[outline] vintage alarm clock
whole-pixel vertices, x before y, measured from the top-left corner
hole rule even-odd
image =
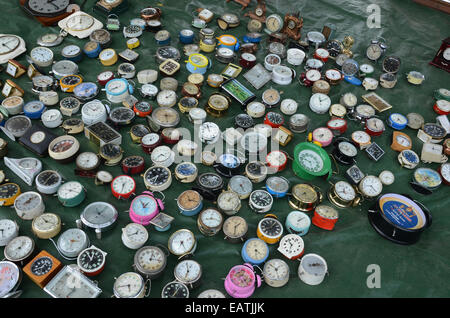
[[[303,240],[299,235],[295,234],[286,234],[280,241],[280,242],[279,246],[277,250],[287,258],[291,260],[295,260],[298,259],[303,256],[304,252],[304,249],[305,245]]]
[[[450,73],[450,37],[447,37],[446,39],[442,41],[441,47],[440,47],[432,61],[429,64],[445,70]]]
[[[311,253],[303,256],[301,260],[300,264],[298,268],[298,275],[301,281],[302,281],[306,284],[311,285],[318,285],[323,282],[325,277],[328,273],[328,269],[327,264],[324,258],[316,254]]]
[[[144,226],[148,225],[153,218],[162,211],[164,210],[164,204],[162,200],[158,198],[155,198],[153,193],[149,191],[145,191],[140,195],[136,196],[131,203],[129,211],[130,218],[133,222],[144,225]]]
[[[287,231],[292,234],[296,234],[300,236],[306,235],[308,233],[311,223],[311,221],[309,217],[306,213],[298,211],[290,211],[286,218],[285,225]]]
[[[253,265],[259,265],[265,262],[269,255],[269,249],[268,245],[264,241],[259,238],[249,238],[244,244],[241,251],[241,255],[244,262],[249,263]]]
[[[255,289],[261,287],[261,277],[255,273],[254,266],[248,263],[244,263],[246,264],[233,266],[226,277],[224,285],[225,289],[230,296],[234,298],[247,298],[254,294]]]
[[[40,287],[44,288],[47,284],[59,271],[62,267],[62,263],[57,259],[44,250],[42,250],[39,254],[28,263],[23,269],[24,273],[35,283]]]

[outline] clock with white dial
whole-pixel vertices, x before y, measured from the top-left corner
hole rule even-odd
[[[122,175],[113,179],[111,183],[111,189],[114,196],[115,197],[119,199],[127,199],[134,194],[136,187],[136,183],[134,179],[130,176],[126,175]]]
[[[4,255],[7,260],[14,262],[22,262],[30,256],[31,256],[35,248],[35,244],[34,240],[30,237],[26,236],[17,236],[8,243],[4,249]]]
[[[361,180],[358,186],[359,191],[366,197],[370,198],[374,198],[378,196],[382,192],[383,188],[383,185],[381,181],[378,177],[372,175],[368,175]]]
[[[45,206],[41,195],[36,192],[31,191],[20,194],[16,199],[14,203],[14,207],[18,216],[24,220],[31,220],[40,215],[44,212]]]
[[[82,118],[83,121],[85,125],[91,125],[101,121],[105,122],[107,118],[107,110],[105,106],[101,101],[97,100],[93,100],[84,104],[81,110]]]
[[[193,260],[183,260],[175,266],[174,273],[174,277],[179,281],[185,284],[190,288],[194,288],[199,282],[201,278],[202,274],[202,267],[197,261]]]
[[[54,55],[51,49],[44,47],[35,47],[35,48],[31,50],[30,55],[31,60],[37,65],[41,67],[45,67],[49,66],[53,63],[53,59]]]
[[[18,236],[19,231],[19,227],[17,223],[17,222],[14,221],[9,219],[0,219],[0,246],[5,246],[13,239]]]
[[[77,257],[79,253],[90,245],[89,239],[87,235],[83,230],[76,228],[72,228],[65,231],[58,237],[57,246],[59,251],[63,257],[71,258],[73,261]]]
[[[175,105],[177,99],[176,92],[172,90],[162,90],[157,94],[156,98],[157,102],[160,107],[171,107]]]
[[[294,234],[286,234],[280,241],[280,242],[279,246],[277,250],[287,258],[291,260],[294,260],[300,258],[303,254],[305,245],[303,240],[300,235]]]
[[[387,186],[392,184],[395,182],[395,178],[394,174],[390,171],[388,170],[384,170],[378,176],[381,181],[383,185]]]
[[[32,229],[34,234],[38,237],[42,239],[47,239],[51,238],[55,236],[60,232],[61,228],[61,220],[59,216],[53,213],[44,213],[34,219],[32,223]]]
[[[278,259],[269,259],[265,264],[263,270],[264,282],[265,280],[266,284],[272,287],[280,287],[285,286],[289,279],[290,270],[288,264],[284,260]]]
[[[137,272],[143,276],[143,277],[152,279],[158,277],[164,270],[167,264],[167,256],[160,247],[153,246],[144,246],[137,251],[134,257],[134,264],[133,266]]]
[[[249,115],[253,118],[260,118],[264,116],[266,108],[264,104],[260,102],[253,101],[248,104],[247,107],[246,111],[248,115]]]
[[[131,249],[138,249],[142,247],[146,242],[148,240],[149,236],[147,229],[143,225],[136,223],[130,223],[123,228],[122,229],[122,236],[121,236],[123,244],[127,247]]]
[[[238,194],[233,191],[224,191],[218,196],[217,201],[217,205],[220,210],[227,215],[233,215],[237,213],[241,207],[241,199],[240,199]]]
[[[113,287],[113,292],[115,297],[120,298],[144,298],[145,294],[151,291],[146,289],[146,283],[141,275],[137,273],[133,272],[128,272],[120,275],[115,281]]]
[[[357,96],[352,93],[346,93],[341,97],[340,101],[340,105],[341,104],[348,108],[352,108],[356,106],[357,102]]]
[[[187,254],[193,254],[196,248],[197,244],[195,236],[190,230],[186,229],[182,229],[175,232],[169,237],[168,244],[169,251],[173,254],[177,256],[181,256]]]
[[[202,142],[209,144],[213,144],[217,142],[218,141],[221,134],[220,129],[218,125],[212,122],[205,122],[200,126],[199,131],[199,137]]]
[[[99,166],[100,162],[100,160],[99,156],[95,153],[91,152],[81,152],[76,159],[76,165],[78,169],[82,170],[87,171],[95,169]]]
[[[285,99],[281,102],[280,107],[280,109],[283,114],[288,115],[292,115],[296,112],[298,108],[298,104],[295,100],[291,99]]]
[[[311,96],[309,103],[310,109],[314,112],[319,114],[323,114],[327,112],[329,109],[331,105],[331,101],[330,97],[324,94],[320,93],[316,93]]]
[[[168,167],[174,162],[175,158],[175,152],[171,150],[168,146],[158,146],[152,151],[151,156],[151,160],[154,165],[162,166],[164,167]]]

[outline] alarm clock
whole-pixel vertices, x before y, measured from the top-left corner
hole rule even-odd
[[[156,199],[153,193],[148,191],[144,191],[141,195],[135,197],[131,203],[129,211],[130,219],[134,222],[145,226],[149,224],[152,219],[164,209],[164,202],[160,199]]]
[[[246,264],[233,266],[226,277],[224,285],[226,291],[231,297],[236,298],[247,298],[254,294],[255,289],[261,287],[261,277],[255,273],[253,266],[248,263],[244,263]]]

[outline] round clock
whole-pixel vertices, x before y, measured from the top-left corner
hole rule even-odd
[[[239,211],[241,207],[241,201],[238,194],[232,191],[225,191],[220,194],[219,195],[217,199],[217,207],[218,207],[220,211],[227,215],[233,215],[239,212]]]
[[[417,168],[413,174],[412,180],[410,184],[415,191],[419,193],[428,195],[438,188],[442,183],[442,179],[440,174],[435,170],[428,168]]]
[[[62,183],[62,178],[60,174],[56,171],[52,170],[46,170],[41,172],[36,176],[35,181],[36,187],[39,192],[45,194],[52,194],[56,193],[59,187]]]
[[[77,258],[77,264],[80,269],[85,275],[90,276],[94,276],[100,274],[103,270],[105,265],[107,253],[92,245],[91,247],[84,249],[86,250],[81,251]]]
[[[107,143],[100,147],[99,154],[102,159],[104,159],[104,164],[108,166],[114,166],[118,164],[119,164],[122,159],[123,155],[123,150],[120,146],[115,144]]]
[[[174,127],[178,124],[180,120],[180,116],[178,112],[174,109],[166,107],[159,107],[154,110],[151,115],[153,121],[157,126],[165,128]]]
[[[161,298],[189,298],[189,287],[184,284],[178,281],[174,281],[165,285],[162,290],[161,294]]]
[[[265,189],[266,187],[266,189],[272,196],[276,198],[280,198],[285,197],[290,187],[289,181],[285,178],[280,176],[270,176],[266,181]]]
[[[167,264],[167,256],[165,252],[160,248],[155,246],[144,246],[138,250],[135,254],[134,259],[134,269],[145,278],[152,279],[159,277],[163,272]]]
[[[162,166],[164,167],[168,167],[172,165],[175,159],[175,152],[171,150],[171,148],[167,146],[158,146],[152,151],[151,156],[151,160],[154,165]]]
[[[175,175],[176,179],[182,183],[189,183],[194,182],[198,174],[198,169],[196,165],[194,163],[190,162],[182,162],[176,166],[175,169]]]
[[[30,192],[25,192],[21,194],[15,199],[14,203],[14,207],[16,212],[18,216],[24,220],[32,220],[42,214],[45,210],[45,206],[41,195],[37,192],[29,191]]]
[[[38,238],[43,239],[47,239],[51,238],[55,236],[60,232],[61,228],[61,220],[59,216],[55,214],[51,213],[44,213],[34,219],[32,223],[32,231]]]
[[[106,202],[93,202],[84,208],[80,216],[80,221],[77,220],[77,225],[83,225],[89,228],[94,229],[97,237],[97,239],[101,239],[101,233],[112,228],[115,224],[118,217],[118,212],[115,207],[110,204]]]
[[[387,186],[393,184],[395,180],[395,176],[394,175],[391,171],[387,170],[383,170],[378,176],[381,181],[383,185]]]
[[[161,136],[155,133],[150,133],[142,137],[141,142],[142,149],[148,154],[150,154],[153,150],[154,149],[161,144],[162,140]]]
[[[181,214],[187,216],[193,216],[198,214],[202,210],[203,206],[203,200],[201,196],[197,191],[193,190],[186,190],[180,194],[176,200],[178,208]]]
[[[57,191],[58,199],[62,204],[63,206],[68,207],[74,207],[79,205],[84,200],[86,195],[86,191],[84,187],[79,182],[75,181],[70,181],[63,184],[59,187]]]
[[[280,241],[280,242],[279,246],[277,250],[281,253],[287,258],[291,260],[295,260],[298,259],[303,256],[304,252],[304,249],[305,245],[303,240],[299,235],[295,234],[286,234]]]
[[[19,232],[19,227],[16,221],[15,221],[8,219],[0,219],[0,230],[2,234],[0,238],[0,246],[5,246],[13,239],[18,236]]]
[[[283,227],[282,223],[278,220],[276,216],[272,214],[267,214],[269,215],[265,215],[263,219],[259,221],[257,228],[257,235],[260,239],[269,244],[274,244],[280,241],[281,237],[283,233]]]
[[[328,268],[325,259],[319,255],[310,253],[303,256],[301,260],[300,264],[298,268],[298,275],[301,281],[302,281],[308,285],[319,285],[324,279],[327,273]]]
[[[223,222],[224,220],[222,215],[217,209],[209,208],[202,211],[199,215],[197,220],[197,224],[198,228],[203,235],[208,236],[212,236],[218,233],[222,227]]]
[[[0,297],[3,298],[18,297],[22,292],[17,290],[21,283],[22,279],[22,272],[18,266],[12,262],[6,261],[0,261]]]
[[[117,198],[118,199],[127,199],[134,194],[136,187],[136,183],[135,181],[132,177],[125,175],[115,177],[111,183],[111,189],[113,196]]]
[[[254,292],[256,288],[261,286],[261,277],[255,274],[253,266],[248,263],[243,264],[245,265],[237,265],[231,268],[226,278],[224,283],[225,289],[230,296],[234,298],[247,298],[251,296]]]
[[[322,93],[316,93],[311,96],[309,103],[309,106],[312,111],[319,114],[322,114],[327,113],[331,105],[331,101],[330,97]]]
[[[141,224],[145,226],[149,225],[151,221],[160,211],[165,209],[162,200],[155,198],[151,192],[145,191],[140,195],[134,198],[130,205],[129,214],[131,220],[136,223]]]
[[[35,249],[35,243],[33,239],[27,236],[18,236],[13,239],[5,246],[4,251],[4,255],[7,260],[15,263],[19,263],[23,264],[33,253]]]
[[[285,225],[288,232],[292,234],[296,234],[300,236],[306,235],[308,233],[311,222],[311,221],[308,215],[302,212],[298,211],[291,211],[288,215],[286,219]]]
[[[142,298],[147,295],[150,291],[150,280],[144,281],[142,276],[134,272],[128,272],[122,274],[117,278],[115,280],[113,287],[113,293],[116,298]],[[149,286],[147,290],[147,281]]]
[[[248,231],[248,224],[245,219],[239,216],[231,216],[224,221],[223,226],[223,231],[226,240],[232,243],[238,243],[243,242],[246,235]]]
[[[49,144],[48,149],[49,156],[55,160],[59,162],[65,163],[74,160],[80,148],[80,144],[78,140],[72,136],[68,135],[64,135],[56,138]]]
[[[244,244],[241,251],[241,255],[244,262],[249,263],[253,265],[257,265],[261,264],[266,261],[269,255],[269,248],[267,244],[262,240],[258,238],[249,238]]]
[[[294,149],[294,160],[292,168],[297,176],[305,180],[311,180],[315,177],[319,176],[328,175],[328,179],[332,172],[331,165],[331,161],[329,156],[324,149],[317,145],[313,143],[304,142],[297,145]]]
[[[151,191],[163,191],[167,189],[171,185],[172,179],[171,172],[168,168],[161,166],[154,166],[147,169],[143,176],[145,187]]]
[[[253,185],[249,178],[246,177],[241,175],[237,175],[232,177],[229,181],[228,185],[228,189],[238,194],[238,195],[240,199],[244,199],[248,198],[253,189]]]
[[[288,160],[286,153],[282,151],[274,150],[269,153],[266,157],[266,163],[267,167],[272,169],[272,171],[280,171],[284,170],[287,164]]]
[[[100,160],[97,154],[96,154],[92,152],[83,152],[78,155],[76,159],[76,165],[79,170],[88,171],[95,170],[100,164]]]
[[[176,265],[174,269],[174,277],[180,282],[192,289],[196,287],[200,284],[200,280],[202,275],[202,268],[200,264],[194,260],[189,259],[187,260],[183,260]]]
[[[180,229],[172,234],[169,238],[168,243],[168,247],[170,252],[176,256],[180,256],[188,254],[193,254],[197,246],[197,242],[194,234],[190,230],[184,229]]]
[[[250,194],[249,201],[249,205],[252,210],[257,213],[264,213],[269,212],[272,207],[273,203],[273,199],[272,195],[268,192],[264,190],[255,190]]]
[[[264,280],[266,284],[272,287],[282,287],[286,285],[289,279],[290,274],[290,270],[288,264],[284,261],[280,259],[269,259],[264,265],[263,270],[263,274]]]
[[[109,114],[109,118],[112,122],[113,124],[118,125],[127,125],[131,123],[135,116],[135,112],[131,109],[126,107],[119,107],[112,109],[110,113]]]
[[[383,187],[383,185],[381,181],[378,177],[370,175],[363,177],[358,186],[358,190],[359,190],[361,194],[367,198],[374,198],[381,194]]]
[[[58,250],[63,257],[71,259],[76,259],[80,252],[89,246],[90,242],[88,237],[85,232],[80,229],[76,228],[72,228],[65,231],[59,236],[57,243]]]
[[[121,237],[122,241],[126,247],[137,250],[143,246],[148,239],[149,235],[147,229],[143,225],[136,223],[130,223],[123,228],[122,229],[122,233]]]
[[[331,203],[338,207],[343,208],[353,207],[359,204],[360,200],[357,196],[356,192],[352,185],[345,181],[338,181],[333,185],[328,192],[328,197]]]
[[[21,193],[20,186],[14,183],[4,183],[0,185],[0,203],[4,206],[9,206],[13,205],[16,199]]]

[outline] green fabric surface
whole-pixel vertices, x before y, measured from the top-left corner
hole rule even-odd
[[[252,297],[448,297],[450,293],[448,281],[450,274],[450,248],[449,187],[444,185],[429,196],[417,195],[408,184],[412,176],[412,171],[400,167],[397,161],[397,152],[390,149],[392,129],[388,127],[383,136],[373,138],[387,152],[379,162],[372,162],[363,151],[359,151],[357,163],[364,173],[378,175],[384,168],[393,171],[397,180],[393,185],[384,188],[384,192],[406,193],[418,199],[430,209],[433,217],[433,225],[423,233],[419,242],[410,246],[397,245],[379,236],[370,225],[367,218],[368,201],[356,208],[339,209],[340,216],[334,231],[326,231],[312,225],[308,234],[304,237],[306,253],[317,253],[327,260],[329,274],[320,286],[308,286],[297,277],[298,261],[288,261],[292,276],[286,286],[276,289],[263,284]],[[399,56],[402,60],[398,83],[393,90],[378,88],[376,93],[392,104],[394,111],[406,114],[413,111],[421,113],[427,122],[435,122],[433,91],[440,87],[450,88],[449,73],[428,65],[450,29],[449,15],[416,4],[411,1],[375,1],[381,8],[381,29],[369,29],[366,24],[368,2],[359,0],[269,1],[267,3],[267,14],[276,13],[283,15],[294,10],[300,12],[304,20],[303,39],[308,31],[320,31],[325,23],[333,23],[338,27],[334,37],[341,40],[347,35],[355,37],[354,58],[360,63],[369,62],[365,56],[366,47],[372,39],[383,35],[389,46],[386,54]],[[190,293],[195,298],[201,291],[212,288],[218,289],[225,293],[223,280],[232,266],[243,263],[240,253],[243,244],[231,244],[224,240],[222,232],[213,237],[204,237],[197,228],[196,217],[180,216],[174,199],[184,190],[191,188],[191,184],[182,184],[175,180],[166,192],[166,212],[176,218],[168,232],[158,232],[148,226],[150,237],[146,245],[167,244],[168,237],[176,230],[186,228],[194,232],[199,244],[193,258],[202,264],[203,272],[202,285]],[[63,231],[73,227],[83,208],[93,201],[108,201],[120,211],[116,227],[103,235],[102,240],[97,240],[93,232],[88,232],[92,244],[108,252],[105,271],[94,278],[103,292],[100,297],[111,297],[113,290],[114,277],[131,270],[135,251],[127,248],[121,242],[121,229],[130,222],[127,211],[131,201],[119,201],[112,196],[109,186],[96,186],[93,179],[79,178],[87,190],[87,198],[79,207],[63,208],[55,196],[45,196],[46,212],[58,213],[64,222]],[[163,27],[171,32],[172,44],[182,51],[182,45],[178,40],[179,29],[191,28],[194,8],[207,7],[217,15],[227,12],[239,14],[242,19],[239,27],[222,32],[213,21],[208,25],[216,29],[216,35],[233,34],[241,39],[246,33],[247,18],[236,3],[221,1],[156,1],[129,0],[130,8],[120,16],[121,26],[128,25],[131,18],[138,17],[140,9],[148,5],[161,5]],[[59,27],[44,27],[26,15],[16,1],[0,0],[1,33],[21,35],[26,41],[28,52],[35,46],[37,37],[49,32],[59,33]],[[297,82],[287,86],[279,86],[270,82],[254,93],[260,98],[262,91],[271,86],[283,91],[282,98],[292,98],[299,102],[298,113],[304,113],[311,118],[310,129],[326,125],[329,114],[320,115],[313,113],[308,105],[311,89],[299,86]],[[153,33],[145,32],[140,39],[142,45],[135,50],[141,55],[135,65],[138,71],[145,68],[158,69],[154,57],[156,46]],[[98,74],[105,70],[116,71],[118,64],[104,68],[99,61],[85,56],[80,64],[80,72],[86,81],[95,81]],[[151,298],[159,297],[163,286],[174,279],[173,271],[178,259],[170,254],[167,267],[162,276],[152,281]],[[59,164],[48,157],[42,159],[44,169],[57,169],[67,181],[77,179],[73,171],[75,164]],[[129,126],[122,128],[124,155],[138,154],[145,155],[146,167],[150,167],[150,158],[130,139]],[[343,82],[330,90],[332,103],[337,103],[344,92],[352,92],[359,97],[365,93],[363,88]],[[249,237],[256,237],[256,226],[262,216],[251,211],[245,199],[239,214],[249,223]],[[33,236],[30,222],[19,219],[13,208],[2,207],[0,211],[0,218],[9,217],[20,224],[20,234]],[[381,289],[371,289],[366,286],[368,264],[378,264],[381,269]],[[51,297],[25,276],[20,287],[24,291],[22,297]],[[233,126],[235,114],[242,113],[239,105],[234,101],[226,118],[215,120],[208,115],[207,121],[216,121],[222,129]],[[286,216],[291,210],[286,199],[277,199],[272,210],[284,224]],[[407,83],[405,73],[415,69],[425,74],[425,82],[417,87]],[[23,182],[5,166],[2,159],[0,166],[11,181],[19,184],[23,192],[37,190]],[[60,46],[51,48],[57,61],[61,58],[60,49],[69,44],[76,44],[82,47],[87,40],[81,40],[68,36]],[[17,158],[33,155],[17,143],[10,142],[8,157]],[[49,241],[35,238],[38,250],[44,249],[67,264]],[[26,90],[25,101],[34,100],[29,79],[25,75],[16,81]],[[126,48],[124,37],[120,31],[113,34],[112,48],[120,51]],[[295,135],[294,139],[283,149],[292,155],[294,146],[307,139],[305,133]],[[405,132],[413,139],[413,150],[420,154],[422,143],[416,136],[416,131],[406,128]],[[290,162],[281,175],[289,179],[292,185],[303,182],[293,174]],[[96,147],[80,133],[81,151],[97,151]],[[320,187],[325,195],[331,184],[317,177],[311,182]],[[200,105],[204,106],[209,95],[215,90],[204,84]],[[189,74],[182,62],[181,70],[175,77],[183,84]],[[278,245],[270,245],[270,258],[284,258],[276,249]],[[213,68],[206,74],[219,72],[226,66],[213,60]],[[350,122],[346,136],[363,127],[355,122]],[[137,194],[145,190],[143,179],[136,175]],[[122,173],[120,166],[112,167],[101,166],[116,176]],[[193,128],[186,116],[182,114],[180,126]],[[257,54],[258,61],[262,61],[267,49],[265,43]],[[332,177],[332,181],[342,180],[345,166],[339,166],[340,175]],[[88,0],[83,10],[92,14],[93,0]],[[243,78],[244,70],[237,79],[250,89],[250,84]],[[375,79],[380,75],[381,68],[380,61],[376,66]],[[214,170],[198,163],[200,172]],[[3,81],[10,77],[4,71],[0,76]],[[439,164],[420,165],[437,169]],[[17,59],[27,65],[24,54]],[[144,123],[143,118],[137,118],[133,123]],[[325,68],[330,68],[335,64],[330,60]],[[254,190],[263,187],[262,183],[254,185]],[[303,65],[296,68],[298,74],[303,71]],[[378,114],[384,120],[389,112]],[[63,135],[62,129],[56,128],[55,133]],[[101,92],[98,99],[105,99],[105,94]],[[210,202],[205,202],[206,208],[214,205]],[[60,93],[60,99],[69,95]],[[103,22],[104,18],[93,14]],[[324,204],[330,204],[325,197]]]

